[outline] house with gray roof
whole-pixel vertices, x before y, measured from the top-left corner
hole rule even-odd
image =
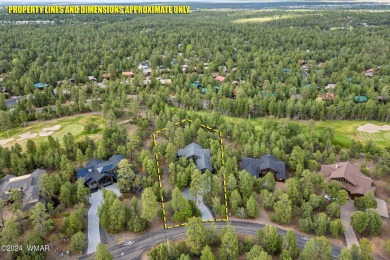
[[[180,157],[184,157],[187,159],[192,159],[200,171],[204,172],[207,170],[213,171],[213,167],[210,160],[211,156],[210,149],[203,149],[199,144],[195,143],[191,143],[183,148],[184,149],[179,149],[178,152],[177,156]]]
[[[287,178],[286,171],[285,163],[277,160],[277,158],[272,155],[269,154],[261,156],[260,158],[255,158],[243,157],[240,166],[241,170],[245,170],[257,178],[265,176],[269,172],[274,173],[275,180],[279,181],[283,181]]]
[[[38,169],[30,174],[25,175],[21,176],[7,175],[0,180],[0,197],[5,200],[8,201],[13,190],[17,190],[21,191],[23,196],[22,209],[24,211],[28,210],[32,207],[38,202],[44,203],[45,201],[39,194],[39,177],[46,173],[46,170]]]
[[[119,163],[124,157],[121,155],[112,155],[107,162],[100,159],[93,159],[87,163],[85,167],[80,169],[76,171],[77,177],[82,179],[85,185],[89,187],[92,190],[96,190],[103,187],[107,186],[113,183],[117,178],[117,167]]]
[[[18,103],[20,98],[16,97],[12,97],[14,98],[7,99],[6,102],[5,100],[7,108],[10,108],[15,107],[17,103]]]

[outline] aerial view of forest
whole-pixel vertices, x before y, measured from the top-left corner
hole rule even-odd
[[[368,3],[317,3],[297,1],[289,4],[282,2],[266,4],[262,3],[193,3],[190,14],[108,15],[8,14],[5,8],[0,11],[0,259],[219,259],[303,260],[322,259],[390,259],[390,224],[388,206],[390,199],[390,11],[388,5]]]

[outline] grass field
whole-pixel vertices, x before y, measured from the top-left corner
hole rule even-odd
[[[340,121],[336,120],[330,121],[316,122],[316,133],[321,134],[323,128],[330,127],[334,129],[335,133],[334,143],[339,145],[343,147],[349,147],[350,141],[353,139],[360,142],[364,143],[371,140],[375,143],[378,148],[384,148],[390,145],[390,131],[382,131],[375,133],[369,133],[358,131],[357,128],[364,125],[369,123],[381,126],[387,124],[382,122],[372,121],[358,121],[344,120]],[[388,122],[387,125],[390,125]]]
[[[380,126],[385,125],[390,125],[390,123],[385,123],[374,121],[367,121],[345,120],[327,120],[325,121],[315,121],[315,129],[314,131],[317,136],[321,135],[324,128],[327,127],[334,129],[335,134],[333,143],[342,147],[349,148],[350,143],[352,139],[359,141],[363,144],[370,140],[372,140],[378,148],[384,148],[390,146],[390,131],[381,131],[377,133],[369,133],[358,131],[358,127],[369,123]],[[228,121],[237,123],[238,122],[243,122],[244,120],[248,120],[256,129],[260,130],[262,127],[262,123],[265,118],[249,119],[244,119],[227,116],[223,117]],[[210,111],[200,111],[196,113],[205,116],[210,115]],[[293,121],[304,126],[307,126],[308,121]],[[277,120],[282,120],[280,119],[274,119]]]
[[[51,134],[52,138],[59,139],[62,143],[62,137],[69,132],[73,134],[76,140],[79,140],[88,135],[92,139],[96,139],[100,137],[100,133],[103,127],[106,123],[106,121],[102,116],[94,114],[86,114],[80,115],[67,117],[46,121],[34,122],[25,127],[21,127],[12,129],[7,131],[0,132],[0,141],[10,138],[14,138],[14,140],[6,143],[3,147],[9,147],[17,143],[24,147],[29,139],[26,139],[19,141],[20,135],[24,134],[28,132],[37,133],[37,135],[30,139],[38,143],[49,138],[47,137],[43,137],[38,134],[45,128],[49,128],[57,125],[61,125],[60,129]],[[97,125],[97,129],[92,133],[88,132],[84,127],[90,123],[93,123]]]

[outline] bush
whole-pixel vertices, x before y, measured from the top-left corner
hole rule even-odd
[[[86,236],[83,232],[79,231],[78,233],[74,234],[71,238],[70,246],[70,250],[73,252],[77,252],[84,251],[88,244],[88,241]]]
[[[163,215],[163,211],[164,210],[160,209],[157,211],[157,215],[160,219],[161,220],[163,221],[164,213]]]
[[[136,217],[131,218],[129,222],[128,223],[128,229],[133,232],[138,233],[143,231],[147,229],[149,224],[147,220],[138,216],[134,216]]]
[[[195,202],[191,200],[190,199],[189,203],[191,207],[192,215],[194,217],[201,217],[201,213],[199,209],[197,207]]]
[[[247,212],[245,208],[243,207],[239,207],[236,214],[238,216],[236,217],[243,218],[247,218],[248,216],[247,217]]]
[[[314,225],[311,219],[312,218],[304,218],[299,221],[299,230],[303,232],[309,233],[314,229]]]

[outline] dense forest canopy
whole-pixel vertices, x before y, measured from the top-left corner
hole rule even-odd
[[[104,72],[109,74],[112,87],[106,92],[119,87],[122,72],[133,70],[136,74],[135,79],[124,84],[124,91],[142,92],[144,76],[138,64],[148,64],[152,69],[148,92],[157,92],[161,86],[155,78],[172,78],[172,83],[166,93],[175,96],[175,101],[187,108],[201,109],[206,107],[227,114],[242,117],[272,115],[279,117],[293,117],[299,119],[348,119],[374,119],[384,121],[389,119],[390,78],[389,49],[389,12],[374,11],[370,12],[356,11],[230,11],[201,11],[181,16],[152,15],[146,16],[108,16],[0,15],[3,23],[0,29],[0,68],[5,74],[2,84],[7,90],[9,95],[29,95],[32,105],[16,107],[17,111],[33,112],[34,108],[56,104],[56,97],[51,93],[60,81],[71,79],[74,84],[66,81],[62,86],[68,95],[59,95],[61,103],[96,97],[91,90],[84,94],[78,91],[83,84],[97,86],[88,82],[88,76],[94,76],[98,81],[102,81]],[[204,95],[189,86],[195,81],[199,81],[205,89],[218,84],[222,91],[209,91]],[[18,21],[27,20],[51,20],[53,24],[18,24]],[[33,84],[38,82],[50,85],[47,92],[38,93]],[[226,77],[223,82],[215,81],[213,72]],[[368,102],[355,102],[362,96],[367,98]],[[336,84],[336,89],[326,89],[327,84]],[[4,98],[0,98],[0,108],[5,109]],[[372,75],[366,76],[365,71],[372,69]],[[186,64],[187,73],[182,72]],[[328,98],[328,93],[332,93],[332,98]],[[32,114],[29,119],[38,117]]]

